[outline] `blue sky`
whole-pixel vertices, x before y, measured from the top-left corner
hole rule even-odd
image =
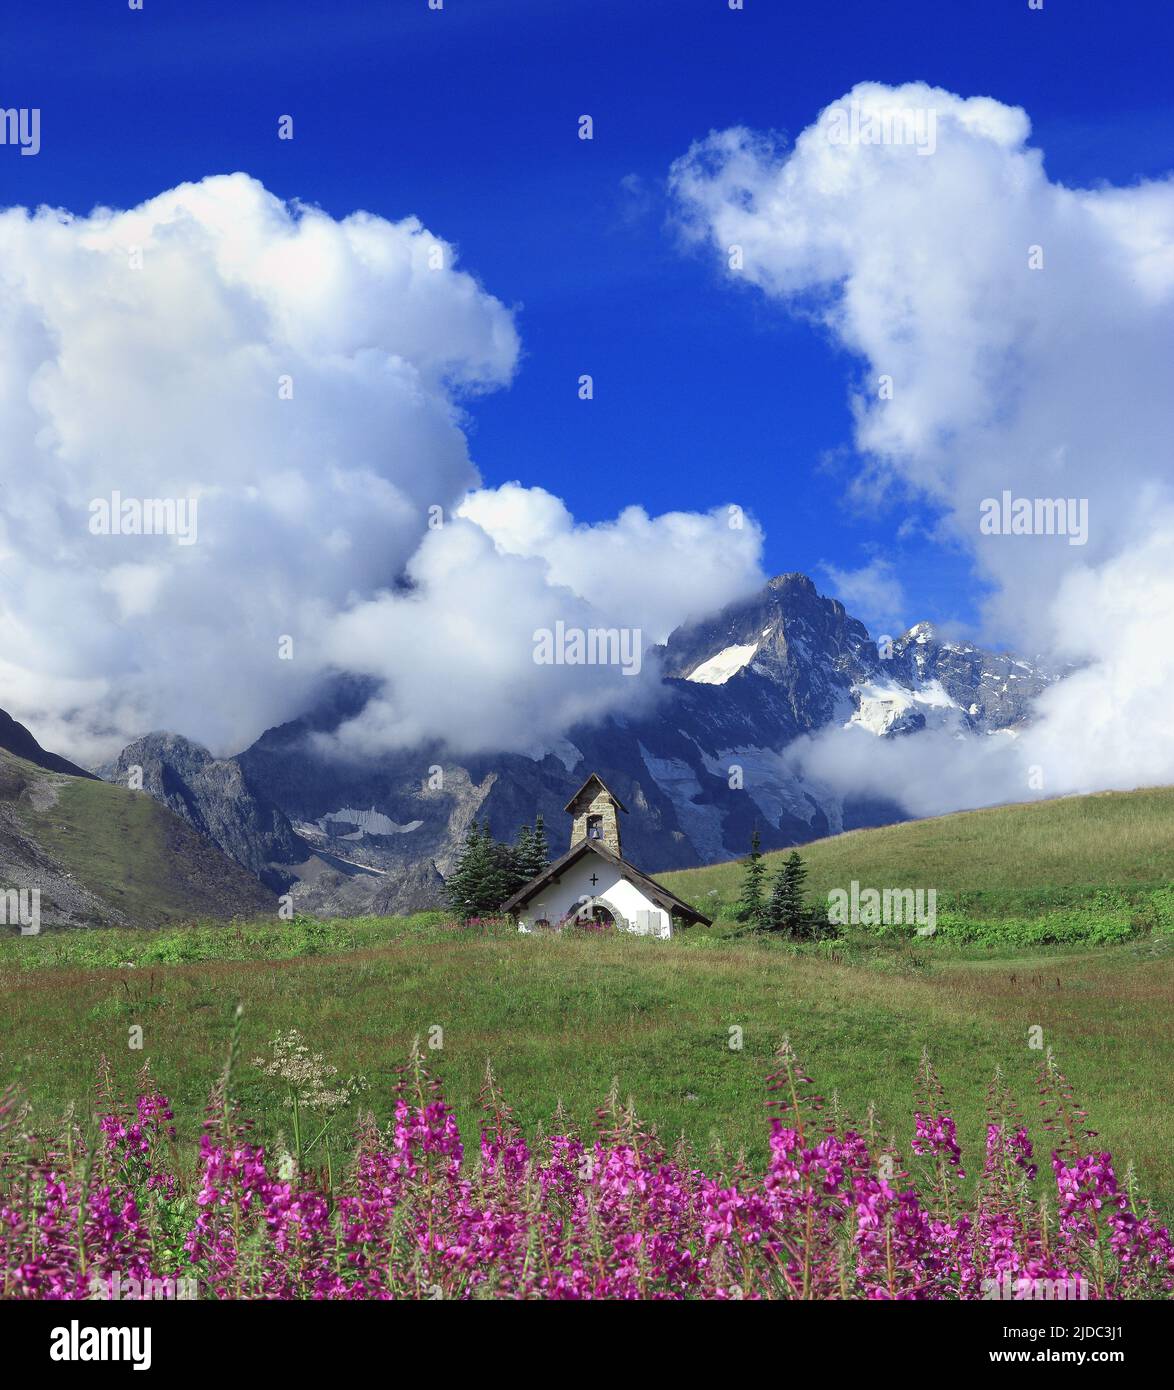
[[[1174,8],[1164,3],[1120,5],[1054,0],[1032,13],[1024,0],[936,0],[818,5],[749,0],[741,13],[718,0],[453,0],[438,14],[420,0],[313,3],[207,0],[198,6],[147,0],[141,14],[114,0],[46,0],[8,13],[0,46],[0,105],[41,107],[43,149],[38,159],[4,159],[0,203],[57,204],[82,213],[101,203],[127,207],[181,181],[242,168],[281,196],[315,202],[336,216],[361,207],[393,220],[411,213],[459,247],[462,264],[517,313],[525,354],[514,386],[471,405],[470,451],[490,485],[514,478],[549,488],[586,522],[636,502],[655,512],[743,502],[765,525],[769,571],[863,565],[878,546],[895,556],[910,598],[908,618],[971,619],[976,597],[967,559],[920,542],[893,549],[898,514],[855,515],[844,500],[851,434],[846,388],[854,365],[814,330],[754,293],[731,288],[704,257],[683,252],[668,224],[663,185],[670,162],[710,130],[740,124],[794,135],[858,81],[925,80],[965,95],[986,94],[1027,109],[1051,178],[1071,185],[1126,184],[1167,171],[1172,98],[1165,58],[1174,37]],[[580,403],[575,386],[582,371],[595,376],[596,399]],[[295,116],[295,140],[276,140],[277,115]],[[595,119],[593,142],[575,138],[581,112]]]

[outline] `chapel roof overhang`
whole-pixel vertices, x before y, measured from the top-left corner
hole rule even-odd
[[[622,876],[642,891],[651,900],[668,912],[705,926],[713,925],[711,920],[663,885],[608,849],[601,842],[584,839],[578,842],[565,854],[503,903],[500,911],[513,914],[586,854],[595,854],[607,863],[620,868]]]

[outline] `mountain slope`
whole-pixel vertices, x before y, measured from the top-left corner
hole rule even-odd
[[[230,860],[214,844],[148,796],[108,784],[87,773],[68,774],[1,750],[0,755],[0,887],[39,891],[41,926],[160,925],[199,917],[221,919],[275,911],[275,901],[254,876]],[[46,753],[44,757],[71,768],[67,761]]]
[[[305,861],[311,850],[295,833],[281,809],[253,792],[238,761],[231,759],[215,759],[204,747],[175,734],[153,733],[130,744],[104,773],[109,781],[129,784],[132,771],[139,769],[141,788],[275,891],[283,891],[291,879],[287,866]]]
[[[95,774],[86,770],[64,758],[43,749],[29,730],[15,720],[5,710],[0,710],[0,748],[42,769],[94,780]]]
[[[813,900],[823,899],[831,888],[848,888],[852,881],[878,888],[896,886],[929,887],[988,912],[1024,912],[1060,901],[1079,901],[1107,889],[1169,891],[1174,881],[1174,787],[1103,793],[956,813],[936,818],[856,831],[809,843],[800,850],[809,871],[807,886]],[[735,903],[743,878],[741,860],[663,874],[665,884],[705,912]],[[780,868],[785,852],[765,856],[770,873]]]

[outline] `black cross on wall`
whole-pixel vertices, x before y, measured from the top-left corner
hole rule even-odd
[[[593,873],[591,877],[590,881],[593,887],[598,883],[598,879],[597,875]]]

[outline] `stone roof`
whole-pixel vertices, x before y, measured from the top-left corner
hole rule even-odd
[[[596,773],[592,773],[571,798],[564,809],[567,813],[571,812],[575,804],[589,786],[594,782],[613,800],[618,808],[628,814],[628,809],[620,800],[603,782]]]

